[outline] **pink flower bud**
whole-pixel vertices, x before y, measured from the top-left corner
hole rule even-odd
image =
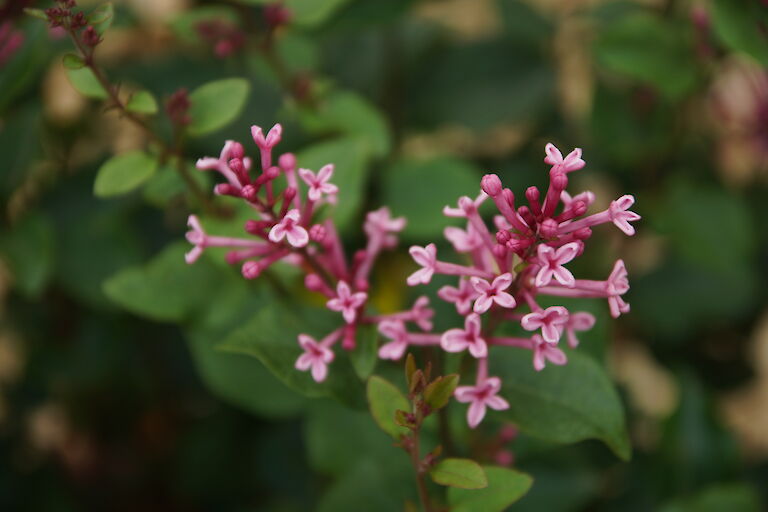
[[[518,213],[522,218],[528,226],[534,227],[536,225],[536,221],[533,215],[530,210],[527,206],[524,205],[518,208]]]
[[[543,238],[550,239],[555,238],[557,234],[558,224],[554,219],[549,218],[542,221],[539,226],[539,233]]]
[[[248,184],[243,187],[240,192],[241,196],[242,197],[247,200],[252,201],[256,198],[258,191],[253,185]]]
[[[305,278],[305,287],[309,290],[315,292],[323,292],[326,287],[321,277],[316,274],[308,274]]]
[[[235,141],[231,144],[230,149],[230,154],[231,158],[243,159],[245,155],[244,146],[240,143]]]
[[[245,222],[244,230],[250,234],[258,236],[263,235],[264,230],[272,225],[269,221],[263,221],[249,220]]]
[[[561,191],[566,189],[568,185],[568,180],[567,175],[563,172],[554,168],[550,173],[550,180],[552,187],[557,190]]]
[[[322,243],[325,239],[327,235],[327,230],[322,224],[316,224],[310,227],[309,233],[310,239],[315,242]]]
[[[279,167],[283,170],[286,171],[292,170],[296,168],[296,163],[297,163],[295,155],[291,153],[285,153],[280,156],[278,160]]]
[[[261,272],[261,268],[258,262],[252,261],[246,261],[242,266],[241,272],[243,276],[247,279],[254,279],[258,277]]]
[[[586,227],[577,230],[573,232],[574,237],[579,240],[585,240],[592,236],[592,231],[590,227]]]
[[[529,202],[536,202],[538,201],[540,197],[540,193],[537,187],[533,186],[530,186],[526,191],[525,195]]]
[[[508,231],[504,230],[500,230],[496,233],[496,237],[497,243],[501,244],[505,244],[510,240],[511,236],[511,235]]]
[[[495,197],[502,192],[502,184],[500,178],[495,174],[486,174],[481,181],[481,187],[483,191],[491,197]]]
[[[513,210],[515,207],[515,199],[514,194],[511,190],[507,188],[502,191],[502,197]]]

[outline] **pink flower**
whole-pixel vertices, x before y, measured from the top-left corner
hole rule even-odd
[[[540,311],[535,311],[524,316],[521,321],[523,328],[529,331],[541,329],[543,338],[546,342],[554,344],[558,342],[569,319],[569,312],[565,307],[559,306],[553,306]]]
[[[576,148],[564,158],[558,148],[549,142],[545,147],[546,156],[544,162],[553,166],[553,170],[557,170],[566,173],[578,170],[585,166],[585,162],[581,158],[582,152],[580,148]]]
[[[449,352],[460,352],[468,348],[471,355],[476,358],[482,358],[487,356],[487,345],[484,339],[480,336],[481,330],[481,321],[479,315],[472,313],[465,318],[465,329],[452,329],[445,332],[441,338],[441,345],[443,349]]]
[[[557,249],[555,249],[545,244],[538,245],[538,262],[541,267],[535,279],[535,286],[540,287],[545,286],[550,283],[553,277],[564,286],[573,287],[575,283],[574,275],[562,266],[575,258],[579,251],[579,244],[576,242],[570,242]]]
[[[193,229],[186,233],[186,239],[195,246],[190,251],[185,254],[185,261],[190,264],[196,261],[203,252],[206,235],[198,219],[195,215],[190,215],[188,219],[188,226]]]
[[[412,309],[413,321],[418,327],[424,331],[428,331],[432,329],[433,325],[432,320],[435,314],[434,310],[429,307],[429,298],[426,296],[420,296],[415,302]]]
[[[397,233],[403,230],[406,224],[406,220],[404,217],[392,218],[390,210],[386,206],[379,209],[368,213],[364,225],[364,230],[369,238],[382,237],[384,247],[394,247],[397,242],[397,238],[391,233]]]
[[[230,185],[237,190],[241,189],[242,185],[236,173],[230,167],[229,163],[232,158],[242,158],[243,165],[246,172],[250,169],[251,163],[250,158],[243,158],[243,148],[241,144],[232,140],[227,140],[220,154],[219,158],[207,157],[198,159],[195,167],[199,170],[214,170],[219,172],[226,178]]]
[[[338,187],[328,182],[332,176],[334,171],[334,167],[331,163],[322,167],[316,175],[311,170],[300,168],[298,172],[303,181],[309,186],[307,195],[310,200],[315,201],[319,200],[323,194],[328,195],[332,195],[338,193]]]
[[[532,336],[531,340],[533,344],[533,364],[536,371],[541,371],[545,366],[547,360],[556,365],[564,365],[568,362],[565,353],[556,346],[545,341],[537,334]]]
[[[327,365],[333,361],[334,357],[333,351],[326,347],[318,343],[311,337],[305,334],[300,334],[298,337],[299,343],[305,352],[297,358],[295,368],[301,371],[306,371],[311,368],[312,377],[317,382],[321,382],[327,377]]]
[[[344,281],[339,281],[337,285],[337,296],[326,303],[327,307],[332,310],[342,312],[343,319],[349,324],[354,323],[357,315],[357,309],[361,307],[367,300],[367,293],[363,292],[352,293],[348,284]]]
[[[580,201],[584,202],[589,207],[595,200],[595,194],[590,191],[585,191],[571,197],[569,193],[564,190],[561,193],[561,200],[566,208],[570,206],[572,202],[576,201]]]
[[[566,326],[566,330],[568,338],[568,343],[571,348],[577,348],[579,341],[575,333],[577,331],[588,331],[593,327],[596,321],[594,316],[587,312],[579,312],[570,314]]]
[[[633,212],[627,210],[634,204],[635,200],[634,197],[630,195],[625,195],[611,202],[609,209],[610,219],[617,227],[627,235],[631,236],[635,234],[635,228],[628,223],[634,221],[641,219],[641,216]]]
[[[621,296],[629,290],[629,285],[626,268],[622,259],[616,261],[612,271],[606,282],[606,287],[608,295],[608,302],[612,318],[618,318],[623,313],[628,313],[630,310],[630,305],[623,300]]]
[[[289,244],[295,247],[300,248],[306,246],[309,240],[309,236],[307,230],[299,224],[300,218],[300,214],[298,209],[292,209],[286,213],[281,221],[270,230],[269,238],[272,242],[279,243],[283,238],[287,238]]]
[[[501,386],[501,380],[497,377],[489,377],[475,386],[461,386],[456,388],[455,392],[455,396],[458,401],[464,403],[470,402],[467,414],[467,421],[470,428],[474,428],[481,422],[485,415],[487,407],[497,410],[504,410],[509,408],[509,403],[504,399],[498,396]]]
[[[467,315],[471,308],[472,302],[478,297],[478,293],[468,280],[464,278],[460,278],[458,288],[446,285],[440,288],[437,293],[440,298],[444,300],[455,304],[457,311],[460,315]]]
[[[277,145],[280,142],[282,133],[282,126],[279,124],[275,124],[269,131],[265,139],[261,127],[255,125],[251,127],[251,132],[253,140],[260,149],[271,149]]]
[[[458,208],[453,208],[449,206],[445,206],[443,209],[443,214],[448,217],[463,218],[467,218],[467,211],[476,211],[479,206],[489,197],[486,193],[481,191],[475,200],[465,196],[460,197],[458,201]]]
[[[420,284],[429,284],[434,273],[436,265],[436,247],[433,242],[425,247],[413,246],[408,251],[416,263],[423,267],[412,274],[407,278],[407,285],[414,286]]]
[[[385,320],[380,323],[378,329],[381,334],[391,339],[392,341],[380,347],[378,354],[380,358],[384,359],[399,360],[403,355],[407,349],[408,345],[408,335],[403,322],[396,320]]]
[[[481,314],[487,312],[494,302],[500,306],[506,308],[515,308],[516,302],[512,295],[504,291],[511,285],[513,278],[509,272],[496,277],[490,285],[486,280],[476,277],[471,278],[471,283],[479,295],[475,301],[474,306],[475,313]]]
[[[464,253],[470,252],[479,248],[483,245],[483,240],[474,228],[470,224],[465,231],[460,228],[453,226],[446,227],[444,231],[445,238],[451,242],[457,252]]]

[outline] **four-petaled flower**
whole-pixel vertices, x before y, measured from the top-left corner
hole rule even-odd
[[[428,296],[420,296],[415,302],[412,308],[413,322],[417,324],[418,327],[424,331],[428,331],[432,329],[433,325],[432,319],[435,313],[434,310],[429,307],[430,304]]]
[[[379,209],[368,213],[364,225],[364,231],[368,237],[373,238],[381,237],[384,247],[394,247],[397,242],[397,237],[392,234],[397,233],[403,230],[406,224],[406,219],[403,217],[392,218],[390,210],[386,206]]]
[[[579,251],[579,244],[576,242],[570,242],[557,249],[544,244],[538,245],[538,262],[541,267],[535,278],[535,286],[542,287],[550,283],[553,277],[564,286],[573,287],[575,283],[575,279],[572,273],[563,266],[575,258]]]
[[[323,194],[328,195],[332,195],[338,193],[338,188],[335,184],[328,183],[332,176],[334,171],[334,167],[331,163],[322,167],[317,174],[308,169],[300,168],[298,172],[303,181],[308,185],[309,189],[307,195],[310,200],[315,201],[319,200]]]
[[[578,170],[585,166],[585,161],[581,157],[582,152],[580,148],[575,149],[564,158],[558,148],[549,142],[545,147],[546,156],[544,162],[553,166],[553,170],[557,170],[566,173]]]
[[[445,238],[449,240],[453,244],[454,248],[457,252],[464,253],[470,252],[482,246],[483,241],[475,229],[470,224],[466,231],[454,226],[445,227],[444,234]]]
[[[413,246],[408,251],[416,263],[423,267],[411,274],[407,279],[407,285],[414,286],[420,284],[427,284],[430,282],[435,270],[437,260],[436,253],[436,247],[433,242],[425,247]]]
[[[531,341],[533,345],[533,365],[536,371],[541,371],[545,366],[547,360],[556,365],[565,365],[567,361],[565,353],[554,344],[546,342],[542,337],[537,334],[532,336]]]
[[[465,318],[465,329],[451,329],[445,332],[441,338],[441,345],[443,349],[449,352],[460,352],[468,348],[471,355],[476,358],[482,358],[486,357],[488,351],[486,342],[481,336],[481,320],[479,315],[472,313]]]
[[[204,244],[206,235],[198,219],[195,215],[190,215],[188,219],[188,225],[192,230],[186,233],[186,237],[189,242],[195,246],[185,254],[185,259],[186,263],[190,264],[196,261],[202,253],[205,246]]]
[[[380,323],[378,329],[381,334],[391,339],[392,341],[381,346],[378,352],[379,357],[383,359],[399,360],[405,352],[408,346],[408,334],[403,322],[396,320],[387,320]]]
[[[629,290],[629,285],[626,268],[622,259],[616,261],[611,273],[608,278],[607,283],[608,302],[610,311],[613,318],[618,318],[623,313],[628,313],[630,310],[630,305],[623,300],[621,296]]]
[[[321,382],[327,377],[327,365],[333,361],[334,357],[333,351],[314,340],[313,338],[305,334],[299,334],[298,339],[299,343],[305,352],[299,356],[295,363],[295,368],[302,371],[308,371],[311,367],[311,372],[313,379],[317,382]]]
[[[277,243],[286,238],[289,244],[295,247],[300,248],[306,246],[309,240],[309,236],[307,230],[299,224],[300,220],[300,214],[298,209],[290,209],[280,222],[273,226],[269,233],[269,239],[273,242]]]
[[[588,331],[594,326],[596,321],[594,316],[587,312],[577,312],[569,315],[568,321],[566,325],[566,329],[568,340],[568,345],[572,348],[577,348],[579,341],[575,333],[577,331]]]
[[[327,307],[332,310],[342,312],[343,319],[349,324],[354,323],[357,315],[357,310],[367,301],[367,293],[363,292],[358,292],[352,293],[349,285],[344,281],[339,281],[337,285],[337,296],[327,301]]]
[[[455,397],[459,402],[470,403],[467,414],[467,420],[470,428],[474,428],[481,422],[485,415],[487,407],[497,410],[504,410],[509,408],[509,403],[504,399],[498,396],[501,386],[501,380],[497,377],[489,377],[475,386],[461,386],[456,388],[455,393]]]
[[[479,295],[468,279],[460,278],[458,288],[447,285],[440,288],[437,293],[439,297],[448,302],[454,303],[459,314],[463,316],[468,314],[471,308],[473,302]]]
[[[635,234],[635,229],[629,222],[640,220],[641,216],[634,212],[628,210],[635,202],[633,195],[625,195],[616,200],[612,201],[608,210],[609,212],[611,221],[622,231],[627,235],[631,236]]]
[[[505,291],[511,284],[513,280],[511,273],[506,273],[496,277],[491,284],[482,278],[474,277],[471,278],[471,283],[474,288],[479,294],[475,301],[473,309],[475,313],[481,314],[487,312],[494,302],[500,306],[506,308],[513,308],[517,305],[513,296]]]
[[[569,319],[569,312],[565,307],[559,306],[552,306],[540,311],[535,311],[524,316],[521,321],[523,328],[530,331],[541,329],[543,339],[547,342],[555,344],[558,342]]]

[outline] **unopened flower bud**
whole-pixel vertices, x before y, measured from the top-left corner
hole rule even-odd
[[[279,166],[283,171],[287,171],[292,170],[296,168],[296,158],[294,154],[290,153],[285,153],[280,156],[278,162]]]
[[[571,205],[571,209],[573,217],[578,217],[585,214],[588,208],[588,206],[586,202],[579,200],[575,200]]]
[[[231,144],[230,149],[230,154],[231,158],[243,159],[245,155],[244,146],[240,143],[235,141]]]
[[[585,240],[592,236],[592,230],[588,227],[584,227],[573,232],[574,239],[575,238],[579,240]]]
[[[241,193],[241,197],[249,201],[253,201],[256,197],[258,192],[257,188],[250,184],[243,186],[240,192]]]
[[[518,213],[520,216],[528,226],[532,227],[536,225],[536,221],[530,210],[527,206],[524,205],[518,208]]]
[[[97,46],[101,42],[101,38],[98,33],[93,26],[88,26],[83,32],[81,37],[83,42],[86,46],[93,47]]]
[[[492,249],[493,254],[497,258],[504,258],[507,254],[507,247],[504,245],[494,245]]]
[[[536,202],[538,201],[540,197],[540,193],[537,187],[533,186],[532,186],[527,189],[525,193],[526,197],[529,202]]]
[[[513,209],[515,208],[515,200],[514,193],[508,188],[507,188],[502,191],[502,196],[503,198],[509,206]]]
[[[305,287],[309,290],[315,292],[321,292],[325,289],[325,285],[321,277],[316,274],[308,274],[305,278]]]
[[[486,174],[481,181],[481,187],[483,191],[491,197],[495,197],[502,192],[502,184],[500,178],[495,174]]]
[[[261,267],[258,262],[252,261],[246,261],[242,266],[242,275],[247,279],[254,279],[258,277],[261,272]]]
[[[229,183],[221,183],[214,186],[214,193],[217,195],[221,195],[240,196],[240,191],[239,191]]]
[[[327,230],[322,224],[316,224],[310,227],[309,233],[310,239],[315,242],[322,243],[325,239],[327,235]]]
[[[551,239],[557,236],[558,223],[554,219],[548,218],[542,221],[539,226],[539,235],[546,239]]]
[[[502,244],[506,244],[506,242],[510,240],[511,236],[511,235],[508,231],[504,230],[500,230],[496,233],[496,237],[497,243]]]
[[[561,191],[566,189],[568,185],[568,180],[567,176],[564,172],[554,169],[550,173],[550,181],[552,186],[557,190]]]
[[[247,220],[244,227],[245,231],[253,235],[257,236],[262,235],[265,229],[271,226],[271,223],[268,221]]]

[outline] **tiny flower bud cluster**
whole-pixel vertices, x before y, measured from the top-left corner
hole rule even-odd
[[[567,363],[566,354],[558,346],[564,334],[570,347],[575,348],[578,344],[576,333],[593,328],[596,319],[588,312],[573,312],[562,306],[541,307],[536,299],[541,296],[606,298],[613,318],[629,311],[629,306],[621,297],[629,288],[626,269],[622,260],[617,260],[606,281],[577,280],[566,265],[581,255],[595,225],[612,223],[628,236],[636,232],[630,223],[641,218],[629,209],[635,200],[628,194],[613,201],[605,211],[587,215],[588,208],[594,201],[594,193],[585,192],[572,196],[567,192],[568,174],[584,167],[580,148],[564,157],[554,145],[548,143],[544,161],[551,166],[549,186],[544,195],[534,186],[524,191],[528,205],[516,205],[514,192],[504,187],[498,176],[491,174],[482,177],[480,195],[475,199],[460,197],[457,208],[445,207],[445,216],[466,220],[466,230],[451,226],[444,231],[457,253],[465,255],[469,264],[464,265],[438,260],[436,244],[410,247],[410,254],[420,267],[406,279],[411,286],[429,283],[435,274],[458,276],[457,286],[444,286],[437,292],[440,298],[453,304],[459,314],[465,317],[463,327],[450,329],[442,334],[407,332],[403,325],[381,324],[380,333],[393,340],[381,350],[396,343],[397,350],[387,350],[386,355],[397,360],[410,345],[438,344],[446,352],[467,352],[477,360],[476,384],[472,386],[460,386],[455,393],[456,400],[470,404],[467,417],[470,427],[475,428],[482,420],[488,407],[498,410],[509,408],[508,402],[499,396],[502,386],[500,378],[488,375],[489,346],[507,346],[531,350],[534,369],[541,371],[547,363],[562,365]],[[509,321],[518,322],[522,330],[533,333],[528,337],[494,336],[495,327]],[[477,208],[490,197],[500,214],[494,216],[495,234],[487,227]]]
[[[279,123],[266,133],[258,126],[252,126],[251,135],[259,151],[259,173],[251,172],[255,161],[246,156],[243,144],[227,140],[218,158],[208,157],[198,160],[197,168],[202,171],[215,171],[225,179],[214,187],[215,194],[236,197],[246,202],[255,212],[256,218],[247,221],[243,229],[249,237],[237,238],[208,235],[195,215],[189,216],[187,239],[194,247],[185,255],[188,263],[196,261],[207,247],[226,247],[232,250],[226,255],[229,264],[240,264],[242,275],[247,279],[255,279],[274,263],[281,261],[301,268],[305,273],[304,283],[307,289],[325,296],[327,309],[338,313],[342,325],[318,341],[306,333],[299,335],[298,342],[303,351],[294,364],[297,370],[310,371],[314,380],[321,382],[328,376],[328,367],[335,358],[333,348],[338,342],[344,350],[355,350],[359,326],[375,324],[381,331],[394,333],[410,321],[425,332],[431,330],[433,312],[426,297],[419,298],[410,310],[382,315],[369,315],[366,311],[371,270],[380,253],[397,245],[397,235],[405,226],[405,218],[392,218],[387,207],[367,213],[363,228],[368,240],[365,248],[357,251],[351,259],[346,256],[333,219],[318,220],[317,210],[324,204],[335,204],[339,189],[333,182],[334,164],[325,165],[316,172],[298,167],[296,157],[290,153],[281,154],[275,163],[272,150],[281,141],[282,129]],[[418,333],[410,333],[407,338],[393,341],[380,348],[379,357],[398,359],[409,344],[432,344],[434,335],[420,341]]]
[[[74,12],[73,9],[77,6],[75,0],[57,0],[57,7],[48,8],[44,11],[51,28],[56,28],[61,27],[72,34],[76,41],[90,51],[103,41],[97,30],[91,25],[89,25],[89,20],[83,11]]]

